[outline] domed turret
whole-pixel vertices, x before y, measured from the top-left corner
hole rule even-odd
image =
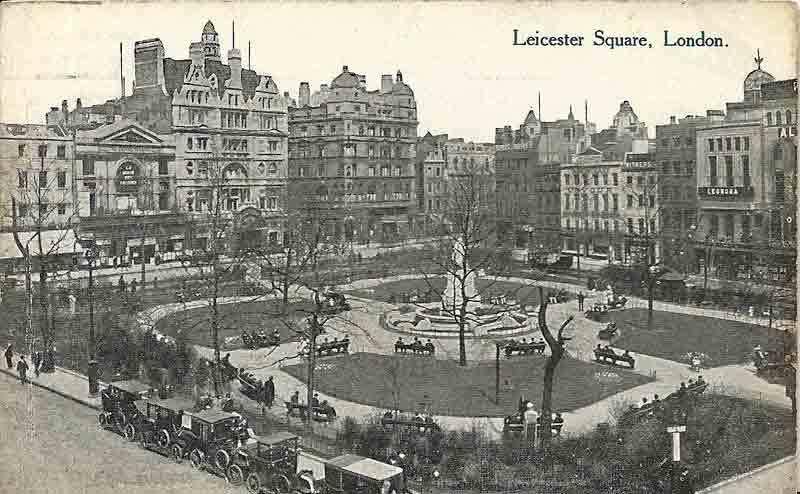
[[[331,84],[331,88],[355,88],[359,87],[360,83],[358,75],[354,73],[349,71],[348,66],[344,65],[342,71],[342,73],[333,80]]]
[[[744,87],[745,99],[748,100],[748,93],[756,91],[760,92],[761,85],[768,82],[772,82],[776,79],[771,74],[761,69],[761,65],[764,59],[760,55],[760,50],[757,50],[757,57],[754,58],[757,68],[750,72],[746,77],[743,84]]]
[[[203,29],[203,34],[209,34],[209,33],[213,34],[217,34],[217,33],[213,24],[209,19],[205,25]]]

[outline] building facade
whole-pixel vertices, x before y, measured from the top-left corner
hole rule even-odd
[[[496,129],[495,148],[495,166],[498,228],[507,245],[511,246],[516,258],[543,262],[549,257],[560,252],[562,244],[561,233],[561,181],[560,166],[565,163],[571,163],[575,156],[588,148],[595,125],[586,119],[582,122],[575,119],[571,106],[567,118],[549,122],[540,120],[531,109],[519,129],[512,131],[511,126]]]
[[[435,233],[447,204],[447,181],[446,176],[448,163],[447,158],[447,147],[448,135],[444,134],[435,136],[429,133],[419,139],[416,150],[417,201],[418,225],[422,225],[423,235],[431,235]]]
[[[74,130],[76,138],[75,186],[77,210],[81,220],[81,235],[97,246],[102,260],[125,262],[144,253],[145,260],[168,260],[179,252],[205,248],[212,215],[219,216],[226,229],[233,230],[226,236],[230,249],[281,244],[286,202],[288,133],[287,94],[281,95],[271,77],[242,67],[240,51],[233,46],[228,52],[227,63],[222,62],[221,40],[210,20],[203,28],[199,41],[190,43],[188,59],[166,58],[163,43],[157,38],[135,42],[134,52],[135,76],[132,94],[94,106],[83,106],[79,98],[75,109],[69,110],[66,101],[46,114],[47,121]]]
[[[309,204],[330,211],[329,234],[347,241],[360,243],[393,241],[412,235],[417,230],[414,221],[418,199],[416,184],[417,107],[412,89],[404,82],[400,70],[395,76],[382,75],[380,89],[368,90],[365,76],[351,72],[346,65],[340,74],[333,79],[330,85],[323,85],[311,96],[308,83],[301,83],[297,107],[289,107],[289,188],[292,196],[307,198]]]
[[[792,277],[796,240],[795,226],[796,188],[797,123],[795,114],[797,107],[797,79],[775,81],[773,76],[761,68],[762,58],[756,59],[757,68],[748,74],[744,81],[744,97],[742,101],[727,104],[727,114],[724,121],[697,130],[697,193],[699,197],[698,219],[692,238],[697,260],[697,268],[707,269],[713,276],[729,278],[748,278],[754,275],[776,278]]]

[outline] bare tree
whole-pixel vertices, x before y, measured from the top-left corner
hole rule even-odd
[[[25,260],[26,324],[29,337],[33,337],[33,289],[32,276],[35,258],[38,275],[39,333],[41,337],[43,354],[42,371],[49,372],[54,369],[53,354],[55,324],[50,312],[56,310],[51,306],[51,298],[48,284],[57,274],[57,257],[67,249],[76,209],[72,206],[68,191],[66,171],[46,160],[46,147],[39,147],[39,167],[29,178],[28,170],[18,169],[18,190],[11,194],[11,214],[12,232],[15,244]],[[31,352],[35,351],[31,345]]]
[[[477,276],[485,273],[500,274],[509,268],[508,260],[497,254],[496,220],[493,209],[493,181],[490,172],[484,169],[471,169],[450,177],[448,184],[448,195],[446,207],[441,217],[440,234],[433,243],[433,250],[429,258],[421,261],[416,267],[425,280],[430,292],[441,300],[439,313],[450,318],[458,325],[459,343],[459,365],[466,366],[466,334],[471,324],[477,323],[476,305],[490,292],[492,283],[479,287],[476,282]],[[436,280],[442,275],[452,281],[443,288]]]
[[[550,441],[552,432],[551,428],[553,387],[556,368],[564,356],[566,339],[563,334],[564,330],[575,317],[571,316],[562,323],[555,335],[550,331],[546,318],[548,300],[544,295],[544,289],[540,285],[539,290],[541,304],[539,308],[538,319],[539,328],[550,350],[550,354],[545,365],[542,401],[541,430],[542,444],[546,446]]]

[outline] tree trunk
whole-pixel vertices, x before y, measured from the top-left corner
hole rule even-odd
[[[214,362],[213,381],[215,393],[218,397],[221,393],[221,364],[219,340],[219,312],[218,301],[219,279],[219,274],[214,264],[213,283],[212,310],[212,338],[214,350]]]
[[[541,413],[541,442],[544,448],[550,442],[552,431],[551,423],[552,421],[552,400],[555,371],[563,355],[563,351],[559,350],[551,354],[547,360],[543,380],[542,408]]]
[[[465,334],[467,328],[467,324],[466,303],[462,301],[462,307],[460,308],[459,327],[459,365],[463,367],[467,365],[466,351]]]
[[[319,332],[317,314],[312,314],[311,326],[309,336],[308,353],[307,384],[307,397],[306,402],[307,406],[306,415],[306,428],[309,432],[313,432],[313,409],[312,404],[314,393],[314,374],[316,363],[316,339]]]

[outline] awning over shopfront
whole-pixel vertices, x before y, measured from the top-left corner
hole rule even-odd
[[[46,256],[54,256],[78,253],[82,253],[83,249],[78,242],[73,230],[69,229],[67,230],[45,230],[41,232],[41,236],[42,252],[39,251],[39,241],[36,232],[19,232],[19,239],[23,245],[28,245],[32,256],[39,256],[43,254]],[[13,233],[0,233],[0,259],[20,259],[24,257],[16,244]]]

